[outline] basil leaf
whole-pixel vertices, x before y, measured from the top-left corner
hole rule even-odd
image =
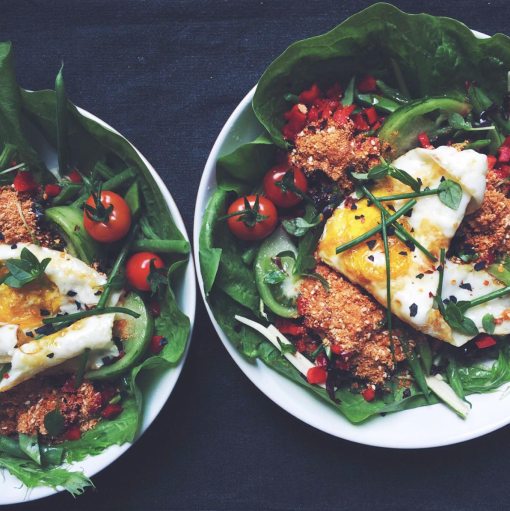
[[[438,188],[439,192],[438,196],[442,203],[451,209],[455,210],[459,207],[463,194],[461,186],[457,183],[451,180],[445,180],[440,184]]]
[[[385,163],[380,163],[370,169],[367,175],[368,179],[381,179],[387,176],[389,172],[389,166]]]
[[[389,168],[389,174],[395,179],[410,187],[414,192],[419,192],[421,188],[421,184],[414,178],[410,174],[403,170],[397,168],[391,165]]]
[[[282,223],[284,227],[288,233],[297,237],[301,237],[305,235],[308,230],[320,224],[323,219],[323,215],[318,215],[316,219],[311,223],[307,222],[304,218],[297,218],[289,220],[283,220]]]
[[[456,304],[450,301],[446,307],[445,312],[444,319],[451,327],[465,334],[474,336],[479,333],[478,329],[472,320],[464,315],[464,307],[470,302],[459,302]]]
[[[282,282],[287,278],[287,274],[284,272],[280,270],[276,270],[268,273],[264,275],[264,279],[262,280],[266,283],[271,284],[277,284]]]
[[[39,465],[41,465],[41,454],[37,434],[30,436],[23,434],[19,434],[19,445],[23,452]]]
[[[44,425],[49,434],[54,437],[58,436],[64,428],[64,419],[60,412],[59,407],[59,401],[61,397],[57,396],[57,401],[56,406],[54,410],[46,414],[44,421]]]
[[[483,316],[482,320],[482,324],[483,328],[487,334],[491,335],[494,333],[495,329],[494,317],[492,314],[488,313]]]

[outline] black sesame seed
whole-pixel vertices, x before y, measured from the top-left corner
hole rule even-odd
[[[99,290],[95,293],[93,294],[96,296],[98,296],[102,294],[102,292],[103,291]]]
[[[161,347],[162,347],[168,344],[168,340],[164,337],[159,341],[158,346]]]
[[[4,234],[0,232],[0,241],[4,241],[5,239],[5,238]]]
[[[406,251],[402,251],[398,253],[400,254],[398,255],[407,256],[407,252]]]
[[[445,298],[443,301],[444,304],[447,305],[449,304],[447,303],[451,303],[450,302],[449,298]]]
[[[472,287],[471,284],[467,283],[461,283],[461,285],[459,286],[461,289],[465,289],[469,291],[472,291]]]
[[[81,310],[82,306],[82,305],[79,301],[75,300],[75,304],[78,310]]]
[[[388,205],[388,207],[387,205],[388,209],[394,212],[396,211],[395,207],[392,205]]]
[[[411,217],[412,217],[413,208],[412,208],[403,215],[410,218]]]
[[[48,316],[50,315],[50,311],[49,311],[45,309],[40,309],[40,315],[43,316]]]
[[[234,327],[234,331],[237,333],[240,333],[242,329],[242,326],[240,324],[236,324]]]
[[[10,248],[12,249],[16,249],[17,248],[17,244],[12,244]]]
[[[408,388],[406,388],[403,393],[402,395],[403,399],[407,398],[411,396],[411,390]]]
[[[370,255],[369,254],[368,259],[373,262],[374,260],[374,256],[372,255]]]
[[[385,152],[391,152],[392,149],[391,146],[388,145],[385,149]]]
[[[35,333],[39,335],[49,335],[52,333],[54,333],[54,328],[52,324],[48,324],[35,329]]]
[[[429,191],[430,189],[430,187],[428,186],[426,187],[425,187],[423,191]]]
[[[410,311],[410,315],[411,317],[415,317],[416,316],[418,311],[418,307],[417,304],[414,303],[409,307]]]
[[[457,299],[454,295],[450,295],[449,298],[450,301],[454,303],[457,303],[458,300]]]
[[[411,252],[413,252],[415,251],[415,247],[414,243],[408,240],[408,241],[405,242],[406,246],[408,247]]]
[[[425,274],[421,273],[417,275],[416,276],[417,279],[421,279],[425,276],[423,275]]]
[[[417,181],[419,183],[420,187],[423,183],[420,177],[419,178],[418,176]]]
[[[357,210],[357,206],[354,202],[352,205],[351,203],[351,210]]]
[[[445,177],[443,175],[440,180],[440,182],[444,182],[445,181]]]
[[[72,291],[68,291],[67,294],[67,296],[72,297],[76,296],[77,294],[77,292]]]
[[[484,269],[485,269],[486,265],[486,261],[484,260],[476,263],[475,262],[474,269],[476,271],[480,271]]]
[[[395,227],[392,225],[391,225],[387,227],[387,235],[390,236],[394,235],[395,233]]]
[[[111,359],[109,357],[106,357],[102,358],[103,365],[106,366],[110,366],[112,363]]]
[[[32,331],[29,331],[25,333],[26,336],[31,337],[32,337],[33,339],[34,335]]]
[[[49,353],[47,356],[47,358],[52,359],[54,357],[54,353]]]
[[[412,227],[410,231],[412,234],[414,232],[414,228]]]
[[[357,215],[355,215],[355,219],[359,220],[359,219],[363,218],[361,216]]]
[[[373,250],[377,242],[376,240],[370,240],[366,242],[367,245],[370,250]]]

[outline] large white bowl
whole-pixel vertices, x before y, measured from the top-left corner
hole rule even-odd
[[[285,377],[258,360],[254,363],[249,362],[236,350],[214,318],[211,310],[206,301],[206,307],[217,333],[233,359],[250,380],[266,395],[285,410],[313,427],[337,437],[368,445],[392,448],[427,448],[447,445],[465,441],[486,434],[510,423],[510,397],[501,401],[501,393],[469,396],[469,400],[474,405],[465,421],[441,404],[430,406],[374,418],[357,425],[351,423],[334,407],[310,391]],[[215,174],[217,157],[230,153],[242,144],[252,141],[263,132],[263,127],[256,118],[251,107],[251,102],[255,91],[255,87],[246,96],[231,115],[217,139],[206,164],[199,189],[195,211],[194,230],[194,251],[200,290],[205,301],[203,283],[199,262],[199,235],[204,212],[209,199],[217,188]],[[487,36],[475,32],[479,38]]]
[[[178,305],[181,309],[190,319],[190,332],[186,348],[180,360],[167,371],[150,371],[145,374],[141,385],[144,403],[141,428],[137,440],[144,433],[155,419],[167,401],[177,382],[187,355],[194,322],[196,303],[196,288],[192,254],[182,277],[177,280],[174,290]],[[0,469],[0,477],[6,477],[0,483],[0,505],[11,504],[35,500],[55,494],[58,492],[46,487],[35,488],[27,492],[26,487],[22,486],[17,478]],[[72,470],[82,469],[87,477],[91,477],[111,464],[133,445],[127,443],[121,446],[111,446],[100,455],[89,457],[81,462],[73,464]],[[183,220],[172,196],[164,183],[155,170],[143,155],[133,146],[158,185],[167,203],[170,212],[177,227],[189,242]],[[82,114],[114,132],[119,133],[106,123],[95,116],[79,108]],[[45,147],[37,149],[44,151]]]

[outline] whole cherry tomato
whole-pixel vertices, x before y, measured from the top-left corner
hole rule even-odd
[[[146,252],[139,252],[130,257],[126,265],[126,277],[129,283],[138,290],[145,291],[150,291],[151,289],[150,285],[147,281],[147,278],[150,272],[150,263],[153,259],[155,268],[164,268],[164,263],[162,259],[154,253]]]
[[[85,205],[83,222],[86,232],[93,238],[98,241],[107,243],[116,241],[124,237],[130,229],[131,223],[131,213],[127,204],[123,198],[114,192],[106,191],[101,191],[100,204],[96,203],[95,197],[91,195],[87,200]],[[96,219],[92,218],[96,215]]]
[[[238,198],[230,207],[228,211],[228,225],[233,234],[239,238],[245,240],[260,240],[270,235],[274,230],[276,226],[278,218],[276,209],[272,202],[265,198],[257,195]]]
[[[268,171],[265,176],[263,182],[264,193],[275,205],[284,208],[289,208],[301,202],[302,198],[287,188],[285,186],[284,177],[288,171],[292,171],[294,179],[290,182],[302,192],[306,194],[308,187],[306,177],[300,169],[292,168],[289,164],[286,163],[277,165]]]

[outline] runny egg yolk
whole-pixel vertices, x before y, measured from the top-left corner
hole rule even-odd
[[[0,323],[15,324],[20,326],[20,329],[27,329],[41,326],[42,322],[42,318],[41,311],[47,311],[49,315],[55,315],[60,308],[62,300],[58,287],[44,275],[43,282],[36,280],[31,282],[20,288],[11,287],[5,284],[0,285]],[[7,272],[6,266],[2,266],[0,270],[0,277],[4,276]]]
[[[319,251],[331,257],[335,254],[336,248],[364,234],[381,223],[381,213],[375,205],[368,205],[367,199],[356,202],[356,209],[343,206],[335,210],[327,226],[327,234],[319,245]],[[386,264],[382,234],[378,234],[369,240],[359,244],[353,248],[337,255],[348,271],[360,281],[384,281],[386,277]],[[391,234],[388,239],[391,274],[392,279],[406,274],[412,255],[408,246]],[[400,220],[402,227],[406,227],[406,222]],[[389,209],[389,214],[394,214]]]

